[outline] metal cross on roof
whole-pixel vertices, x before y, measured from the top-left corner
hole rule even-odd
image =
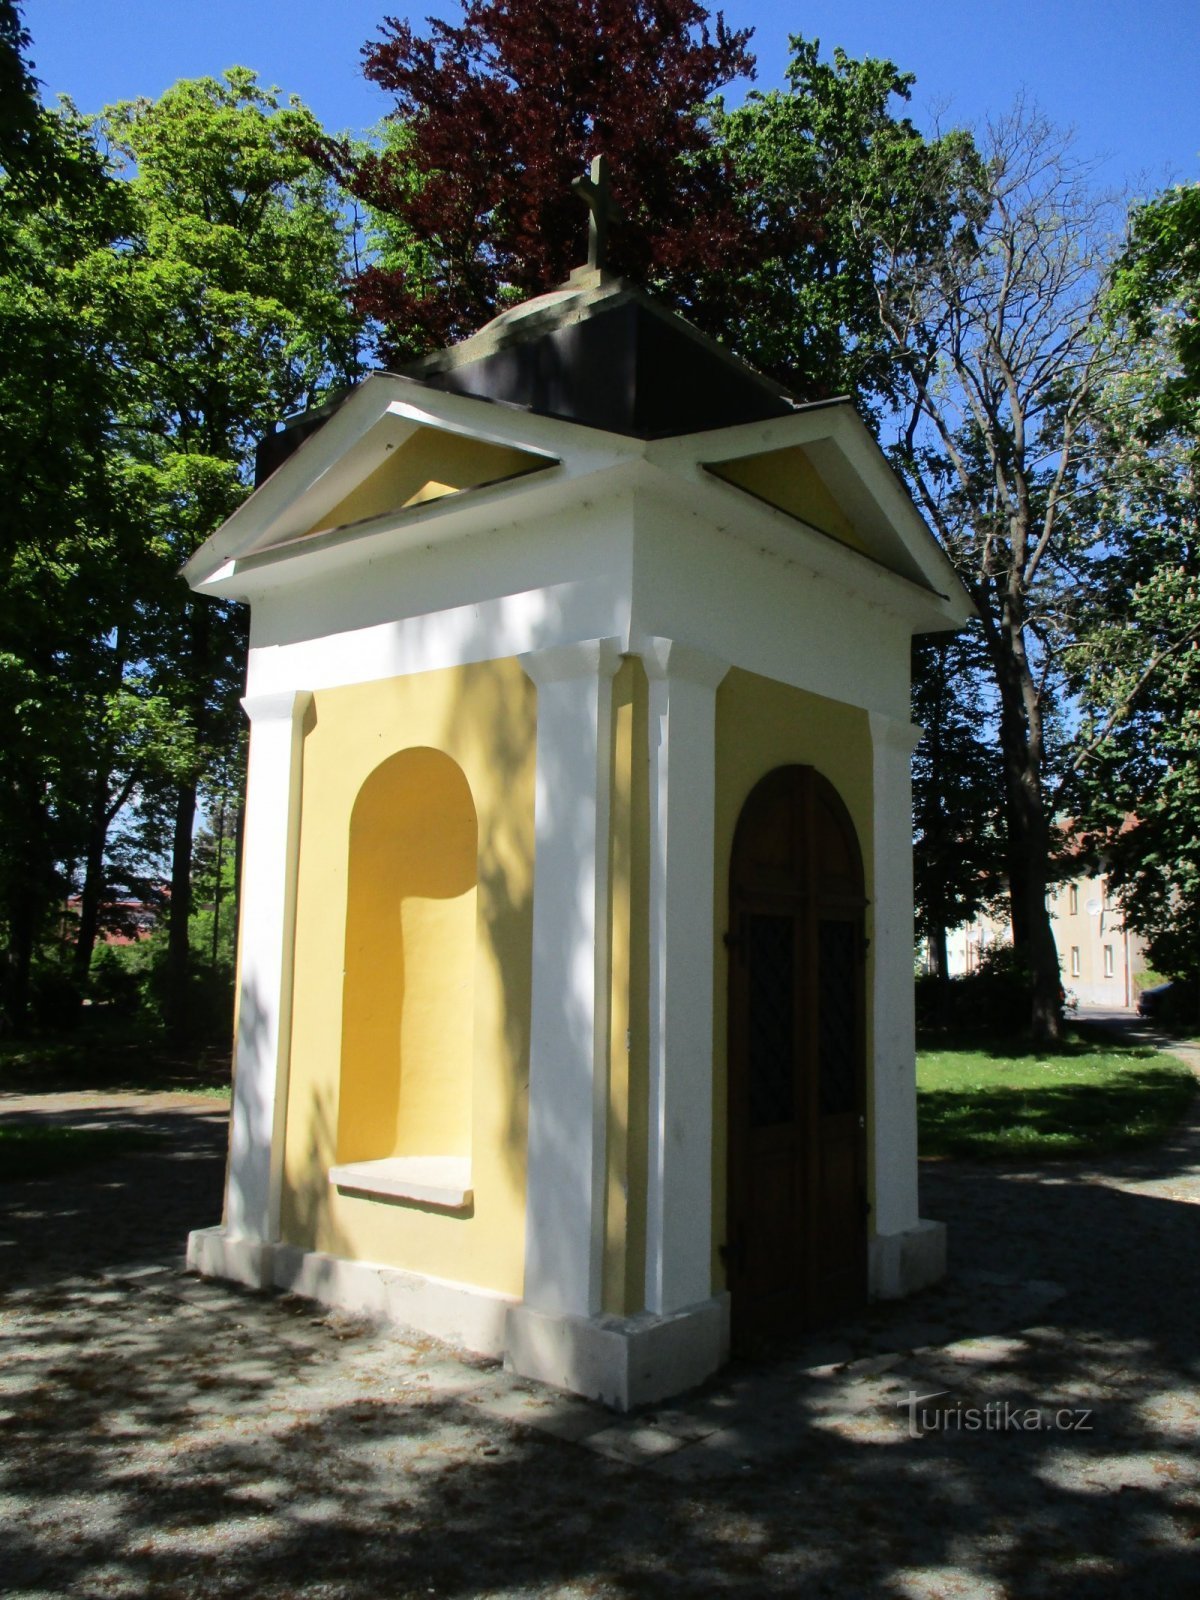
[[[580,176],[572,180],[571,189],[589,208],[589,240],[588,269],[603,271],[607,265],[606,260],[609,225],[624,220],[620,209],[611,198],[609,184],[609,167],[606,157],[600,155],[593,158],[590,165],[590,176]]]

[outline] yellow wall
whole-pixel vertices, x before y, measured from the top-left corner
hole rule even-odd
[[[525,1172],[532,931],[535,690],[514,660],[316,693],[305,736],[291,1059],[282,1229],[286,1242],[520,1295],[523,1289]],[[604,1307],[630,1313],[643,1306],[648,1095],[648,761],[646,680],[640,662],[626,661],[614,682],[612,848],[612,1006]],[[717,692],[714,969],[714,1285],[725,1281],[717,1252],[725,1233],[727,926],[729,861],[738,815],[754,784],[777,765],[815,765],[841,793],[857,829],[872,893],[871,753],[866,713],[734,668]],[[340,1193],[327,1184],[330,1165],[392,1154],[471,1155],[474,1207],[463,1215]],[[424,1000],[414,1012],[404,1001],[414,993]]]
[[[775,767],[791,764],[812,765],[834,785],[850,812],[862,850],[868,899],[872,896],[873,870],[871,745],[867,712],[734,668],[717,690],[714,923],[713,1148],[713,1284],[717,1289],[725,1286],[724,1269],[718,1253],[726,1231],[728,955],[722,938],[728,927],[729,871],[734,832],[743,804],[756,783]],[[868,1105],[871,1101],[871,1018],[868,1006]]]
[[[648,687],[641,661],[627,658],[614,680],[612,795],[610,830],[611,870],[611,1006],[606,1225],[603,1310],[630,1314],[644,1306],[648,1109],[649,850]]]
[[[286,1242],[520,1295],[523,1287],[526,1124],[531,972],[535,690],[517,662],[506,660],[316,693],[304,746],[291,1061],[284,1168],[283,1234]],[[396,1154],[467,1154],[472,1156],[473,1210],[458,1215],[331,1190],[327,1171],[336,1161]],[[439,842],[435,853],[423,850],[427,823]],[[356,1018],[343,1005],[347,998],[365,1007]],[[420,998],[414,1009],[400,1003],[410,993]],[[363,847],[352,865],[351,837]],[[477,826],[475,860],[467,840]]]

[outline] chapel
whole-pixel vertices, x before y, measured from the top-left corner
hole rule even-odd
[[[195,1271],[362,1309],[500,1357],[517,1372],[627,1409],[695,1386],[740,1342],[835,1322],[874,1296],[903,1296],[944,1272],[945,1228],[918,1215],[913,1003],[909,668],[912,635],[961,627],[970,601],[850,399],[805,403],[605,266],[593,224],[592,260],[561,287],[505,312],[471,338],[397,373],[383,371],[263,440],[257,489],[187,564],[195,590],[251,606],[245,709],[250,727],[230,1157],[223,1220],[189,1236]]]

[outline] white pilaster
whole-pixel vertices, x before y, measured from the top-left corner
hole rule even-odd
[[[244,698],[243,705],[251,724],[245,821],[240,942],[240,984],[225,1229],[231,1238],[267,1243],[278,1238],[290,1036],[296,882],[299,836],[303,720],[312,695],[306,690]]]
[[[728,670],[728,663],[665,638],[651,638],[642,646],[649,687],[650,875],[649,892],[649,1129],[645,1295],[647,1311],[666,1315],[711,1297],[713,937],[715,762],[715,690]]]
[[[918,1226],[914,1003],[911,757],[922,731],[909,723],[874,712],[868,716],[872,744],[874,881],[869,890],[873,919],[872,937],[873,1095],[871,1118],[875,1176],[874,1219],[877,1237],[902,1236]]]
[[[556,1315],[591,1316],[601,1309],[604,1227],[609,985],[609,827],[611,774],[612,678],[621,662],[618,641],[603,639],[553,647],[519,658],[538,690],[532,1005],[530,1060],[525,1285],[524,1305]]]

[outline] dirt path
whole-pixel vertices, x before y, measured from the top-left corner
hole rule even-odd
[[[224,1109],[196,1098],[111,1096],[42,1105],[0,1100],[0,1112],[157,1127],[164,1147],[96,1164],[69,1178],[0,1185],[0,1593],[11,1596],[347,1597],[458,1596],[1055,1596],[1194,1596],[1200,1583],[1200,1125],[1146,1155],[1027,1171],[936,1162],[923,1171],[923,1212],[951,1223],[951,1279],[938,1289],[756,1364],[739,1364],[683,1403],[628,1420],[510,1379],[492,1363],[461,1361],[439,1345],[319,1312],[306,1303],[190,1280],[178,1268],[186,1229],[216,1220],[224,1161]],[[915,1428],[905,1397],[935,1395]]]

